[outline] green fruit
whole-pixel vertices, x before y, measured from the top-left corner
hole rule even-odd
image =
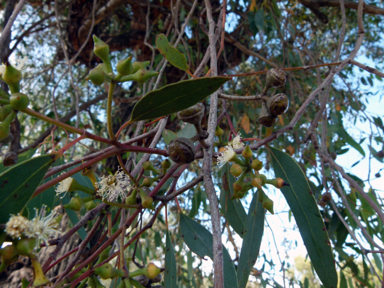
[[[10,66],[9,62],[6,62],[5,67],[6,65],[5,70],[2,76],[3,79],[6,84],[8,84],[9,87],[12,93],[14,93],[19,92],[20,88],[19,83],[22,78],[21,72],[17,69],[11,65]]]
[[[10,125],[7,123],[3,122],[1,123],[0,124],[0,142],[5,141],[5,140],[8,136],[10,133]]]
[[[233,164],[230,169],[230,173],[235,177],[239,177],[242,174],[243,170],[240,165],[237,164]]]
[[[133,71],[130,73],[134,73],[136,72],[140,69],[145,69],[150,63],[150,61],[148,61],[142,62],[136,61],[132,63]]]
[[[75,197],[71,199],[69,203],[63,206],[66,209],[70,209],[75,211],[79,211],[81,208],[81,204],[82,204],[79,198]]]
[[[13,109],[18,110],[22,110],[26,109],[29,103],[29,99],[28,96],[22,93],[15,93],[11,95],[10,99],[10,103]]]

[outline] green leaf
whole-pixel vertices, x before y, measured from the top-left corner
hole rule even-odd
[[[226,82],[232,78],[228,77],[208,77],[206,78],[201,78],[182,81],[164,86],[160,89],[154,90],[145,95],[135,106],[132,112],[131,118],[131,122],[156,118],[171,114],[185,109],[203,100],[218,89]]]
[[[192,124],[188,123],[184,123],[187,124],[178,132],[177,133],[177,137],[191,138],[197,134],[196,128]]]
[[[181,213],[180,216],[180,228],[183,240],[190,249],[200,257],[203,258],[207,256],[213,260],[213,239],[212,235],[209,231],[199,224],[193,220]],[[235,269],[228,252],[223,245],[224,283],[224,288],[230,288],[237,287],[237,278]]]
[[[35,191],[51,164],[54,162],[52,154],[36,157],[13,166],[11,168],[0,174],[0,212],[1,210],[0,219],[0,223],[5,223],[8,221],[10,214],[18,214],[25,206]]]
[[[270,147],[270,151],[272,158],[273,166],[276,177],[280,177],[291,186],[280,188],[295,218],[296,222],[312,263],[320,279],[325,287],[337,287],[338,280],[331,247],[327,231],[310,187],[303,172],[295,160],[291,158],[288,154],[274,148]]]
[[[156,45],[160,52],[162,56],[168,60],[170,64],[184,71],[188,71],[189,69],[185,55],[180,52],[175,48],[170,45],[167,38],[164,34],[158,34],[156,38]]]
[[[220,195],[220,199],[221,209],[224,216],[229,223],[233,228],[238,235],[243,238],[245,233],[245,225],[247,216],[244,207],[238,199],[234,200],[230,199],[233,194],[233,183],[235,180],[233,176],[229,172],[229,164],[226,164],[222,169],[222,187]]]
[[[162,135],[164,142],[168,145],[169,145],[171,141],[177,138],[177,136],[174,132],[167,129],[164,129],[162,133]]]
[[[375,263],[378,268],[381,274],[382,268],[383,270],[382,263],[382,262],[380,258],[376,253],[372,253]]]
[[[238,288],[242,288],[246,287],[251,269],[254,265],[258,256],[264,229],[265,211],[261,204],[258,200],[257,194],[261,192],[258,191],[253,197],[246,220],[246,232],[243,238],[243,242],[239,259],[238,264],[237,272],[238,276]]]
[[[346,279],[344,274],[340,269],[340,281],[339,288],[348,288],[347,280]]]
[[[175,253],[171,240],[170,236],[168,231],[167,230],[166,237],[166,246],[165,261],[164,282],[165,288],[177,288],[177,275],[176,264]]]

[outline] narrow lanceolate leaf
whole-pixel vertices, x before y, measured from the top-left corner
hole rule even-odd
[[[175,48],[170,45],[167,38],[164,34],[158,34],[156,38],[156,45],[163,57],[167,59],[172,65],[184,71],[188,71],[189,69],[185,55],[180,52]]]
[[[177,288],[177,277],[176,262],[174,249],[171,240],[169,233],[167,231],[166,236],[166,244],[165,263],[164,280],[165,288]]]
[[[245,231],[246,213],[244,208],[242,204],[239,199],[232,200],[230,199],[233,194],[233,184],[235,181],[234,177],[229,173],[229,164],[226,164],[222,169],[222,185],[220,195],[220,199],[221,209],[224,216],[234,230],[239,236],[243,238]]]
[[[145,95],[135,106],[132,112],[131,118],[131,122],[156,118],[171,114],[185,109],[203,100],[218,89],[226,82],[232,78],[228,77],[208,77],[206,78],[201,78],[182,81],[162,87],[161,89],[154,90]]]
[[[331,247],[328,235],[322,218],[308,182],[303,172],[295,160],[285,153],[274,148],[270,148],[270,152],[272,157],[273,166],[276,177],[281,177],[284,181],[290,185],[282,188],[281,190],[294,216],[309,256],[317,274],[325,287],[330,288],[336,288],[338,280]]]
[[[200,257],[203,258],[207,256],[213,260],[213,239],[212,235],[209,231],[199,224],[190,218],[184,215],[185,214],[180,214],[180,228],[183,240],[190,249]],[[237,287],[237,277],[235,269],[228,252],[223,245],[224,287],[229,288]]]
[[[24,208],[38,186],[51,164],[54,162],[53,155],[45,155],[34,158],[28,160],[16,165],[0,174],[0,219],[0,223],[5,223],[8,221],[10,214],[17,214]]]
[[[246,220],[246,224],[245,228],[246,230],[245,234],[238,263],[237,273],[238,279],[238,288],[242,288],[246,287],[248,280],[249,275],[252,268],[256,262],[258,256],[264,229],[265,211],[258,199],[257,195],[259,192],[254,194],[249,210]]]

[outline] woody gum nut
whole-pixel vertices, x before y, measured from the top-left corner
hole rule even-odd
[[[265,93],[271,88],[276,88],[284,86],[286,82],[286,76],[283,70],[279,69],[271,69],[267,71],[265,88],[263,89],[263,93]]]
[[[17,153],[13,151],[8,151],[4,156],[3,161],[3,165],[6,167],[8,167],[16,164],[18,159],[18,157]]]
[[[170,142],[168,149],[168,153],[170,158],[176,163],[180,164],[184,164],[191,163],[195,158],[195,148],[193,143],[190,139],[180,137],[175,139]]]
[[[332,200],[332,194],[329,192],[325,192],[322,196],[322,200],[326,202],[330,202],[328,201]]]
[[[200,126],[201,128],[201,121],[203,117],[204,113],[204,106],[202,103],[198,103],[186,109],[178,112],[177,114],[178,118],[184,122],[192,124],[196,126]]]
[[[276,122],[277,118],[277,117],[272,115],[264,102],[262,102],[262,106],[261,111],[259,115],[258,122],[262,125],[266,127],[271,127]]]
[[[277,116],[282,114],[286,112],[288,108],[289,104],[288,98],[285,94],[281,93],[279,94],[277,94],[268,99],[267,103],[267,107],[268,107],[270,112],[273,116]]]

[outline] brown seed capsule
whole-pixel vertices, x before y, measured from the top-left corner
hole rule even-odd
[[[322,196],[322,200],[326,202],[330,202],[328,201],[332,200],[332,196],[330,192],[325,192]]]
[[[263,93],[265,93],[271,88],[276,88],[284,86],[286,82],[286,76],[283,70],[279,69],[271,69],[267,71],[265,88],[263,89]]]
[[[7,167],[7,166],[11,166],[17,163],[18,157],[17,153],[13,151],[8,151],[4,156],[3,161],[3,165]]]
[[[318,205],[324,208],[327,204],[324,200],[319,200],[318,203]]]
[[[175,139],[170,142],[168,149],[168,153],[172,161],[179,164],[184,164],[191,163],[195,158],[195,148],[193,143],[190,139],[180,137]]]
[[[184,122],[189,123],[194,125],[199,135],[202,130],[201,123],[204,113],[204,106],[202,103],[198,103],[186,109],[181,111],[177,113],[178,118]]]
[[[288,99],[286,95],[282,93],[278,94],[277,94],[269,98],[267,102],[267,108],[268,106],[270,112],[273,116],[277,116],[282,114],[285,113],[289,105],[289,103]]]
[[[266,127],[270,127],[276,122],[277,118],[277,117],[272,115],[269,111],[265,103],[266,102],[262,102],[262,106],[260,114],[258,120],[258,122],[262,125]]]

